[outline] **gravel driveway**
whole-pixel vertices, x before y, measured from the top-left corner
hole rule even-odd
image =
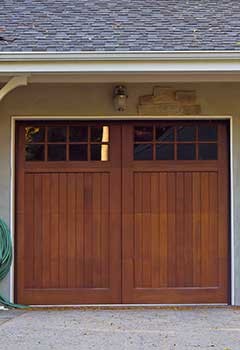
[[[55,349],[59,350],[84,349],[138,350],[145,349],[175,350],[202,349],[231,350],[240,350],[240,308],[222,307],[215,308],[199,307],[189,308],[158,308],[108,309],[72,309],[25,311],[0,311],[0,349],[7,350],[40,350]]]

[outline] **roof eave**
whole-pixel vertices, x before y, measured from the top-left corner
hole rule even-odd
[[[105,52],[95,51],[93,52],[4,52],[0,53],[0,74],[9,74],[54,73],[134,73],[189,72],[240,72],[240,51],[165,51],[121,52]]]
[[[184,60],[203,59],[240,59],[240,51],[232,50],[209,51],[204,51],[65,51],[54,51],[16,52],[0,52],[0,61],[13,61],[24,60],[28,61],[37,60],[43,61],[48,60],[66,61],[77,60],[139,60],[161,60],[180,59]]]

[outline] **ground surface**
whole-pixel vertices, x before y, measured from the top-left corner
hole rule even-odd
[[[0,311],[0,350],[46,350],[50,349],[65,350],[85,349],[126,350],[158,349],[163,350],[213,349],[220,350],[240,350],[240,309],[230,308],[191,308],[179,309],[175,308],[153,309],[98,310],[81,309],[65,310],[21,311]]]

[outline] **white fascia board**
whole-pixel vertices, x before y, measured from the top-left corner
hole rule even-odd
[[[162,52],[4,52],[0,53],[0,74],[14,74],[47,73],[110,73],[140,73],[138,72],[150,73],[173,72],[171,73],[184,72],[209,72],[213,73],[230,72],[240,72],[240,51],[181,51],[175,52],[166,51]]]
[[[65,60],[107,60],[105,59],[112,60],[156,60],[160,60],[183,59],[181,60],[190,59],[240,59],[240,51],[227,51],[130,51],[110,51],[106,52],[102,51],[85,51],[63,52],[0,52],[0,61],[6,60],[8,61],[27,60],[25,61],[38,60],[42,61],[45,60],[58,60],[56,61]]]

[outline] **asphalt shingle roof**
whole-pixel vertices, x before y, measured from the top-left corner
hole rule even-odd
[[[135,51],[198,50],[240,50],[240,4],[238,0],[118,0],[10,0],[0,0],[0,51]]]

